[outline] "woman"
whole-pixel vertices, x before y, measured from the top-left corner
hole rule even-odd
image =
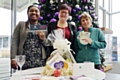
[[[51,31],[55,30],[56,29],[62,29],[64,34],[64,37],[70,41],[71,43],[71,49],[75,50],[74,49],[74,45],[75,47],[74,43],[75,33],[77,30],[75,26],[67,22],[69,16],[71,12],[71,11],[70,7],[66,4],[62,4],[59,8],[59,15],[58,16],[59,20],[55,22],[50,22],[48,25],[48,34],[52,32]],[[50,54],[53,50],[53,47],[51,47],[53,46],[49,47],[50,51]]]
[[[46,55],[44,48],[44,44],[42,43],[44,39],[44,32],[43,32],[39,30],[35,30],[40,27],[40,25],[38,21],[40,16],[40,11],[38,7],[34,5],[32,5],[28,7],[27,13],[28,17],[28,21],[26,22],[19,22],[15,29],[14,30],[13,37],[12,35],[11,51],[11,67],[15,69],[17,69],[18,64],[16,63],[15,58],[16,55],[26,55],[26,61],[22,68],[23,69],[27,69],[35,67],[39,67],[45,65],[45,61]]]
[[[93,28],[92,23],[92,19],[90,15],[86,12],[84,12],[81,14],[80,23],[83,28],[83,30],[77,32],[77,36],[80,36],[78,35],[83,33],[83,31],[86,32],[90,33],[90,37],[84,38],[83,37],[83,40],[81,35],[80,38],[88,44],[83,44],[81,40],[80,42],[80,39],[77,38],[77,46],[76,44],[77,48],[76,47],[77,51],[76,56],[76,60],[78,63],[89,62],[94,62],[95,64],[95,68],[97,69],[101,69],[102,67],[100,59],[99,49],[105,48],[106,47],[106,43],[105,38],[103,34],[99,28]]]

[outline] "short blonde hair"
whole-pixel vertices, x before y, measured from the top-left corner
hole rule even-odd
[[[90,13],[84,12],[80,15],[80,25],[81,23],[81,19],[84,18],[89,18],[91,21],[92,23],[92,17],[88,14]]]

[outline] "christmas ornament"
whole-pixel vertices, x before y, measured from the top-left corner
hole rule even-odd
[[[41,9],[41,5],[39,5],[38,8]]]
[[[92,6],[94,10],[95,6],[95,5]]]
[[[80,21],[80,17],[81,17],[79,14],[78,18]]]
[[[81,8],[81,7],[79,7],[78,9],[80,12]]]
[[[59,0],[62,2],[63,2],[63,0]]]
[[[53,0],[50,0],[50,3],[53,4]]]
[[[51,22],[55,22],[58,21],[54,18],[53,18],[49,21]]]
[[[93,9],[90,5],[89,8],[89,10],[92,10]]]
[[[70,17],[67,19],[71,21],[72,20],[72,16],[68,16]]]
[[[90,15],[93,17],[95,16],[95,13]]]
[[[43,18],[44,17],[40,16],[40,20],[43,20]]]
[[[77,10],[80,6],[78,4],[74,6],[77,8]]]
[[[86,7],[85,5],[85,9],[88,9],[87,5]]]
[[[47,17],[50,17],[50,14],[47,14]]]
[[[76,9],[71,10],[75,13],[76,11]]]
[[[55,16],[58,16],[59,12],[57,12],[56,11]]]
[[[83,0],[84,3],[88,1],[87,0]]]
[[[47,1],[45,0],[41,0],[42,3],[45,3]]]
[[[98,17],[97,16],[93,17],[96,19],[94,20],[98,20]]]
[[[82,30],[82,27],[80,26],[79,25],[78,30]]]

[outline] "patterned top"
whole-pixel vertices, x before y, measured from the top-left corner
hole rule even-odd
[[[23,55],[26,55],[26,61],[22,68],[23,70],[26,69],[37,67],[44,66],[45,64],[45,59],[42,59],[42,46],[43,46],[40,39],[39,40],[39,36],[38,36],[36,31],[30,31],[30,33],[29,31],[25,42],[23,48]]]

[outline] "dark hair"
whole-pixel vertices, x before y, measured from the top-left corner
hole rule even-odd
[[[39,9],[40,12],[40,10],[37,6],[39,5],[30,5],[27,9],[27,13],[28,13],[31,7],[35,7]]]
[[[71,14],[71,9],[69,5],[65,4],[61,4],[59,8],[59,12],[61,10],[68,10],[69,14]]]

